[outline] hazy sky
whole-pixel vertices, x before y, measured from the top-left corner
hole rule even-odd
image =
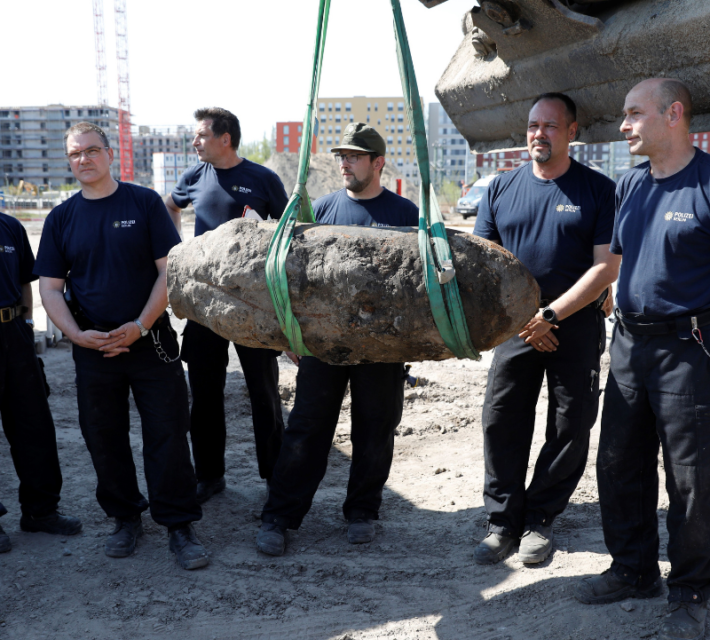
[[[213,0],[204,3],[179,0],[127,0],[131,107],[135,124],[160,125],[192,123],[192,112],[199,106],[222,106],[238,114],[246,141],[268,136],[275,121],[302,119],[305,112],[319,0]],[[97,100],[92,0],[30,0],[2,3],[3,38],[1,43],[3,78],[0,87],[0,106],[95,104]],[[332,0],[320,94],[329,97],[401,95],[389,0]],[[401,0],[420,90],[426,102],[435,101],[434,87],[462,39],[461,17],[473,4],[471,0],[452,0],[428,10],[417,0]],[[117,104],[113,0],[104,0],[109,104]]]

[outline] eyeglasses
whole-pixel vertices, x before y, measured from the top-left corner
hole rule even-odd
[[[349,164],[356,164],[362,156],[363,157],[370,155],[368,154],[361,154],[352,153],[348,154],[334,154],[335,162],[341,164],[346,162]]]
[[[70,161],[75,162],[80,160],[83,154],[90,159],[96,158],[100,153],[102,149],[108,149],[108,147],[91,147],[84,150],[78,152],[74,152],[66,155]]]

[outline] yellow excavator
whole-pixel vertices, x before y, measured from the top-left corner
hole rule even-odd
[[[39,187],[34,184],[24,180],[20,180],[17,189],[17,196],[22,195],[23,190],[33,196],[39,196]]]

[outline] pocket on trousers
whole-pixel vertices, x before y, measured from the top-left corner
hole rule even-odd
[[[696,424],[698,444],[698,465],[710,465],[710,405],[695,405],[696,419]]]
[[[583,390],[583,402],[582,406],[584,421],[588,429],[592,428],[596,420],[598,414],[600,390],[600,372],[594,369],[590,369],[585,377],[585,386]]]

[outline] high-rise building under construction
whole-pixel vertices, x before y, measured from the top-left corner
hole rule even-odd
[[[112,107],[92,105],[84,106],[48,105],[49,106],[0,107],[0,157],[1,183],[17,185],[21,179],[38,186],[58,187],[75,183],[65,152],[63,139],[66,130],[74,124],[83,121],[95,123],[107,132],[112,147],[117,150],[119,146],[118,125],[118,110]],[[120,177],[120,169],[116,161],[112,168],[112,175]]]

